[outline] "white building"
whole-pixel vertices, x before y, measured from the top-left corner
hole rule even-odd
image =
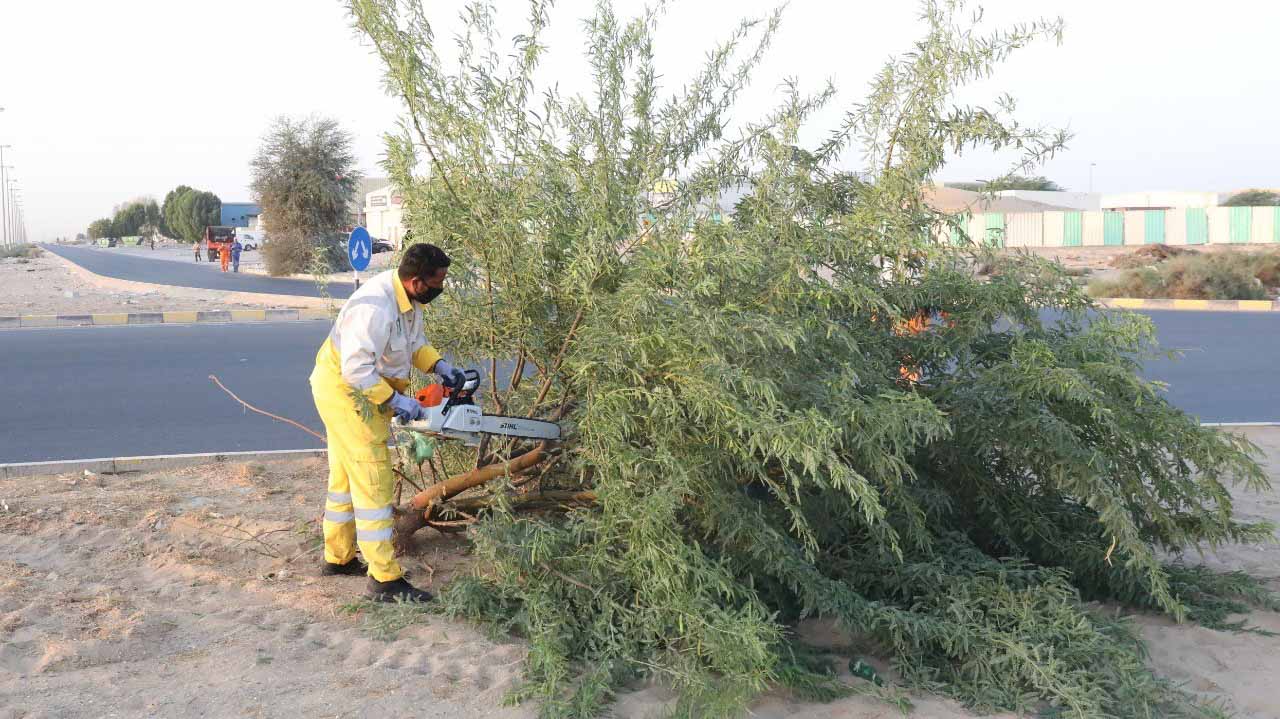
[[[365,194],[363,215],[364,213],[365,227],[373,238],[390,242],[394,247],[399,248],[403,239],[405,229],[403,219],[403,198],[399,190],[392,184]]]
[[[1096,193],[1061,191],[1003,190],[996,193],[997,197],[1017,199],[1067,209],[1085,211],[1095,211],[1101,209],[1102,193]]]
[[[1196,191],[1150,191],[1102,195],[1101,209],[1118,211],[1196,208],[1218,207],[1223,197],[1221,193]]]

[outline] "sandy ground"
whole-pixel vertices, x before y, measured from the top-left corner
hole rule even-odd
[[[60,260],[47,252],[35,259],[0,259],[0,316],[191,310],[214,310],[271,308],[291,306],[286,304],[250,304],[226,301],[224,292],[175,287],[142,292],[105,289],[93,284],[81,274],[72,271]]]
[[[401,614],[403,627],[391,624],[397,615],[344,610],[363,588],[364,578],[317,576],[319,528],[325,469],[323,459],[255,465],[216,465],[149,474],[29,477],[0,482],[0,630],[0,718],[133,716],[294,717],[380,716],[533,717],[536,706],[501,707],[501,698],[519,679],[525,648],[518,639],[489,639],[475,626],[424,613]],[[1138,617],[1156,669],[1246,718],[1280,717],[1280,639],[1176,625],[1159,618]],[[752,716],[868,719],[900,716],[893,707],[867,695],[828,704],[801,703],[779,690],[761,697],[752,708]],[[419,586],[440,587],[467,564],[465,543],[424,530],[404,563]],[[1280,428],[1247,430],[1268,453],[1275,490],[1264,496],[1240,496],[1239,512],[1245,518],[1280,520]],[[1215,567],[1244,569],[1273,579],[1280,567],[1280,549],[1273,547],[1229,548],[1206,560]],[[644,686],[622,693],[612,712],[617,717],[658,717],[672,697],[662,686]],[[951,701],[927,695],[912,697],[917,717],[959,719],[973,716]],[[834,633],[820,621],[801,628],[813,642],[831,641]],[[1256,612],[1248,618],[1255,625],[1280,632],[1280,615]]]

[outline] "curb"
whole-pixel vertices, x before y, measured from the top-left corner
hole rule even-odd
[[[151,283],[113,278],[99,275],[48,249],[42,247],[47,255],[60,262],[70,270],[78,274],[87,282],[101,289],[138,292],[156,291],[170,294],[186,292],[211,293],[221,300],[229,303],[282,305],[300,308],[327,310],[332,305],[340,307],[346,300],[328,298],[264,293],[238,292]]]
[[[1170,299],[1118,298],[1096,298],[1102,306],[1113,309],[1180,310],[1230,312],[1267,312],[1280,311],[1280,302],[1265,300],[1216,300]]]
[[[328,310],[312,308],[308,309],[276,309],[208,311],[160,311],[129,313],[112,313],[0,316],[0,329],[132,325],[262,322],[313,320],[331,320]]]
[[[183,468],[205,464],[253,461],[275,461],[327,456],[327,449],[304,449],[163,455],[132,457],[86,459],[0,464],[0,479],[88,471],[100,474],[113,474]]]

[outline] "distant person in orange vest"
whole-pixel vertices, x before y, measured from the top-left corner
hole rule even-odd
[[[230,253],[224,243],[220,243],[218,250],[221,267],[221,272],[228,272],[230,260]]]

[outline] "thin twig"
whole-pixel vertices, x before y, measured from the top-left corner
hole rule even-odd
[[[571,343],[584,314],[584,308],[579,308],[559,351],[548,372],[538,395],[530,409],[528,417],[534,417],[538,406],[544,401],[556,374],[559,370],[570,343]]]
[[[413,481],[403,472],[399,469],[393,468],[393,472],[399,476],[403,480],[413,486],[416,490],[420,492],[423,488]]]
[[[293,420],[276,415],[253,406],[243,400],[223,385],[215,375],[209,375],[209,378],[221,389],[246,408],[252,411],[268,417],[294,426],[304,431],[323,442],[327,442],[326,438],[322,435],[307,427]]]
[[[577,587],[585,591],[595,594],[596,590],[551,567],[546,562],[542,562],[538,565],[549,573],[565,582]]]

